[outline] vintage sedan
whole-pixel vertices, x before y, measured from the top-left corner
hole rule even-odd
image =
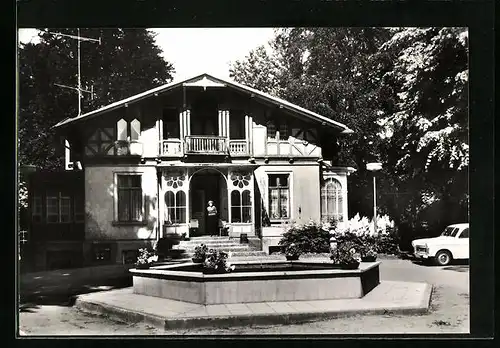
[[[431,238],[419,239],[412,241],[412,245],[415,258],[423,260],[432,260],[437,264],[441,266],[448,265],[452,260],[469,259],[469,223],[452,224],[445,228],[444,232],[439,237]]]

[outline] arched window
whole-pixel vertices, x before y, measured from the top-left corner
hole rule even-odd
[[[231,222],[238,223],[242,222],[243,223],[249,223],[252,221],[251,212],[252,205],[250,191],[248,190],[241,191],[239,190],[233,190],[231,193]]]
[[[343,202],[342,187],[339,181],[332,178],[330,178],[325,180],[322,186],[321,191],[321,217],[323,221],[331,221],[333,218],[337,221],[343,221]]]
[[[167,223],[186,223],[186,195],[184,191],[177,191],[176,193],[169,191],[165,193],[166,214],[165,218]]]

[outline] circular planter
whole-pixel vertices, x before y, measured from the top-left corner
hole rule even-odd
[[[376,256],[365,256],[367,257],[362,257],[362,262],[375,262],[377,258]]]
[[[299,255],[286,255],[286,259],[289,261],[297,260],[299,259]]]

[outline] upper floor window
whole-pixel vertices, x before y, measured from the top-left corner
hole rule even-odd
[[[49,223],[67,223],[71,222],[71,199],[70,195],[63,192],[57,191],[51,191],[47,192],[46,201],[46,221]]]
[[[178,110],[174,108],[167,108],[163,110],[162,118],[163,126],[163,139],[175,138],[178,139],[180,138],[180,134],[179,115]]]
[[[267,129],[267,134],[268,140],[274,140],[278,139],[282,141],[286,141],[289,139],[289,135],[288,126],[285,122],[279,122],[275,120],[269,120],[266,125]]]
[[[141,174],[119,174],[117,177],[117,199],[118,221],[123,222],[135,222],[142,221],[142,211],[143,203],[141,179]]]
[[[141,130],[141,125],[139,119],[134,119],[130,122],[125,121],[124,119],[120,119],[117,123],[117,141],[124,141],[128,140],[133,141],[137,141],[139,138]]]
[[[269,216],[271,220],[282,220],[290,218],[290,197],[289,174],[269,174],[268,178],[269,180]]]
[[[230,110],[230,120],[229,124],[230,130],[230,139],[245,139],[246,137],[245,126],[245,113],[241,110]]]
[[[321,200],[321,217],[323,221],[332,221],[330,220],[343,221],[343,203],[342,188],[340,183],[337,179],[329,178],[323,184],[321,188],[321,192],[320,196]]]

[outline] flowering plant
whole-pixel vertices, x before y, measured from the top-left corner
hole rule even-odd
[[[285,255],[288,256],[299,256],[303,253],[302,252],[297,246],[295,243],[292,243],[285,247]]]
[[[361,256],[359,252],[356,244],[351,242],[344,242],[337,246],[336,250],[332,252],[330,258],[334,264],[344,267],[350,267],[357,268],[361,260]]]
[[[141,248],[140,250],[139,248],[139,254],[135,265],[138,266],[142,266],[149,265],[153,263],[158,261],[158,256],[156,253],[152,252],[145,248]]]
[[[195,259],[204,260],[205,260],[208,249],[208,248],[205,244],[201,244],[201,245],[195,247],[195,250],[193,258]]]
[[[235,268],[235,266],[230,264],[227,260],[228,254],[222,251],[214,249],[210,249],[206,254],[205,260],[203,264],[205,270],[210,272],[219,273],[227,273],[233,271]]]

